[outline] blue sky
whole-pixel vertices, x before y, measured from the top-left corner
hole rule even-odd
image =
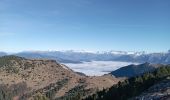
[[[100,51],[109,50],[137,51],[160,52],[167,51],[170,47],[170,0],[0,0],[0,51],[16,52],[26,50],[67,50],[71,49],[78,50]]]

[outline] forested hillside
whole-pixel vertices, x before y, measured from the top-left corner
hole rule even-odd
[[[159,82],[160,82],[165,79],[170,75],[170,66],[165,66],[167,67],[161,67],[159,68],[153,72],[148,72],[140,76],[134,77],[126,80],[122,82],[120,82],[116,85],[115,85],[108,89],[104,89],[103,91],[100,91],[95,94],[92,95],[85,99],[86,100],[127,100],[136,96],[139,95],[150,87]],[[134,100],[133,98],[132,100]]]

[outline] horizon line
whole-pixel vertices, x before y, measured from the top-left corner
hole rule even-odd
[[[133,50],[116,50],[112,49],[108,50],[89,50],[79,49],[81,50],[73,49],[66,49],[56,50],[58,49],[54,50],[55,49],[51,50],[24,50],[10,51],[0,50],[0,52],[3,52],[8,54],[12,54],[24,52],[53,52],[60,51],[65,52],[69,51],[78,52],[85,52],[89,53],[87,52],[92,53],[97,53],[108,52],[112,52],[110,51],[115,52],[113,51],[118,52],[136,52],[137,53],[142,52],[147,54],[154,53],[166,53],[170,52],[170,49],[165,51],[150,52],[146,51],[142,50],[144,51],[140,50],[135,50],[137,51]]]

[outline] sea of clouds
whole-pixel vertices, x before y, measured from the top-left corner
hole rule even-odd
[[[68,67],[76,72],[81,72],[89,76],[99,76],[110,73],[110,72],[118,69],[125,66],[133,64],[137,65],[138,63],[127,62],[111,61],[92,61],[90,62],[76,63],[77,64],[73,63],[67,63],[64,65],[68,66]]]

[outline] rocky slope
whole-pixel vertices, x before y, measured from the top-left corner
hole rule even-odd
[[[136,97],[132,98],[132,100],[169,100],[170,98],[170,77],[167,77],[167,78],[151,87],[140,95]]]
[[[0,82],[1,86],[0,87],[5,87],[7,88],[1,90],[7,91],[6,97],[10,97],[15,100],[23,99],[26,100],[28,99],[33,100],[37,98],[45,98],[42,100],[51,99],[49,100],[60,99],[64,99],[77,97],[77,95],[84,95],[80,97],[84,97],[96,91],[96,90],[100,90],[104,88],[107,88],[111,86],[121,80],[121,79],[114,78],[113,76],[109,75],[98,77],[89,77],[79,74],[78,74],[70,69],[64,65],[58,63],[54,60],[44,60],[26,59],[21,57],[13,56],[2,56],[4,57],[0,57]],[[4,98],[3,98],[5,100],[9,100]]]

